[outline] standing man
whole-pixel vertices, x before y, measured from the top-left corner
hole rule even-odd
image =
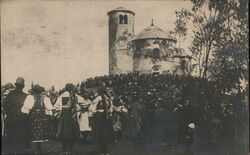
[[[27,95],[23,92],[24,84],[24,80],[22,77],[18,77],[15,84],[16,88],[11,92],[10,92],[6,98],[6,105],[5,103],[4,108],[6,111],[7,116],[6,119],[6,148],[6,153],[15,154],[24,154],[25,152],[25,148],[27,143],[26,132],[27,118],[21,111],[21,107],[22,107]]]

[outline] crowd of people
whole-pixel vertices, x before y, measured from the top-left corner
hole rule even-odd
[[[83,82],[81,86],[83,90],[87,88],[98,88],[100,85],[104,85],[113,89],[116,95],[120,97],[128,107],[129,111],[133,105],[138,104],[143,107],[141,111],[143,111],[138,119],[138,120],[142,120],[141,126],[144,131],[149,130],[151,124],[157,123],[158,118],[160,114],[164,115],[161,123],[166,125],[165,133],[164,135],[167,142],[181,143],[183,137],[181,133],[185,133],[186,124],[192,122],[196,124],[197,139],[200,143],[205,145],[211,143],[219,143],[223,141],[239,139],[244,139],[243,137],[248,135],[247,129],[248,111],[248,107],[247,90],[235,93],[225,93],[225,90],[215,81],[210,81],[198,77],[188,76],[184,76],[169,74],[165,75],[157,74],[144,74],[130,73],[128,74],[115,75],[90,78]],[[177,135],[181,138],[174,142],[170,135]],[[143,133],[146,137],[150,137],[148,133]],[[175,134],[172,133],[178,131],[180,132]]]
[[[195,139],[201,146],[218,145],[224,142],[230,142],[240,139],[244,145],[248,145],[246,137],[248,137],[247,123],[248,119],[248,106],[246,96],[246,92],[233,93],[229,95],[221,92],[221,90],[215,82],[191,76],[182,76],[169,74],[165,75],[157,74],[144,74],[131,73],[118,75],[102,76],[88,79],[77,85],[69,83],[62,90],[57,91],[53,88],[47,91],[41,86],[37,84],[32,87],[28,94],[23,93],[24,83],[24,78],[18,78],[15,84],[8,84],[2,87],[1,95],[2,125],[2,135],[4,138],[4,151],[7,153],[23,153],[29,147],[31,142],[36,144],[36,154],[42,153],[42,143],[52,139],[56,139],[62,141],[63,154],[73,154],[73,147],[75,143],[80,141],[85,143],[96,142],[99,146],[100,154],[107,154],[108,143],[112,143],[116,144],[125,139],[134,143],[145,145],[156,151],[161,149],[164,143],[169,149],[175,149],[179,145],[186,145],[185,154],[192,154],[191,147]]]

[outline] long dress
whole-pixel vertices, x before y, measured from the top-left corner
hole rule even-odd
[[[123,129],[122,117],[122,113],[126,113],[128,112],[126,107],[122,105],[118,106],[114,106],[113,116],[112,119],[113,117],[112,121],[113,125],[113,129],[115,132],[120,131]]]
[[[94,114],[95,126],[95,137],[98,143],[109,143],[113,141],[112,132],[112,123],[110,117],[108,115],[107,109],[108,109],[110,105],[108,105],[107,101],[101,100],[98,102],[97,109],[98,110],[103,110],[103,112],[98,111]]]
[[[30,128],[31,141],[34,142],[44,142],[48,141],[50,133],[49,128],[49,124],[47,115],[52,112],[52,105],[49,98],[48,98],[43,95],[39,94],[40,95],[36,95],[32,96],[32,95],[27,96],[27,97],[21,110],[24,113],[29,114]]]
[[[71,94],[70,93],[66,91],[60,96],[54,106],[56,110],[58,110],[60,111],[58,123],[57,138],[61,140],[75,139],[80,139],[80,132],[78,122],[78,120],[80,108],[76,102],[76,101],[71,98],[73,98]]]
[[[143,117],[145,109],[144,105],[141,104],[137,102],[135,102],[133,106],[132,104],[132,112],[134,123],[134,129],[133,127],[134,133],[137,133],[135,134],[140,133],[142,132],[142,130]]]

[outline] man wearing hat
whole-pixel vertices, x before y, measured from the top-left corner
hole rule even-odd
[[[6,98],[6,102],[4,106],[4,108],[6,111],[7,116],[6,119],[6,149],[6,153],[15,154],[17,153],[20,154],[24,153],[25,149],[25,145],[27,144],[26,131],[27,118],[25,116],[21,111],[21,108],[25,100],[27,95],[23,92],[24,84],[24,80],[22,77],[18,77],[16,81],[15,86],[16,86],[15,90],[14,90],[8,94]]]

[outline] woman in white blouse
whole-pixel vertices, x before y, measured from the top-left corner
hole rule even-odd
[[[31,141],[36,144],[36,153],[41,153],[41,144],[44,142],[48,141],[49,132],[48,129],[48,119],[47,115],[52,115],[52,111],[53,107],[51,103],[49,98],[45,95],[44,94],[44,88],[39,85],[35,85],[32,89],[32,95],[28,95],[26,98],[24,103],[21,109],[21,113],[22,112],[29,115],[29,119],[31,127],[30,129],[31,135]]]
[[[77,98],[76,95],[74,91],[74,85],[71,83],[69,83],[65,85],[65,90],[58,98],[54,106],[56,111],[59,111],[58,119],[59,117],[58,123],[57,138],[62,141],[63,153],[68,154],[72,154],[73,152],[73,148],[75,141],[80,139],[80,133],[79,126],[78,121],[79,123],[80,108],[77,102]]]
[[[81,113],[79,119],[79,123],[80,131],[82,135],[82,140],[85,142],[89,142],[90,140],[90,133],[92,129],[91,128],[89,120],[89,110],[90,110],[89,108],[92,103],[92,102],[89,98],[87,93],[85,93],[81,96],[82,95],[76,95],[78,103],[81,109]]]

